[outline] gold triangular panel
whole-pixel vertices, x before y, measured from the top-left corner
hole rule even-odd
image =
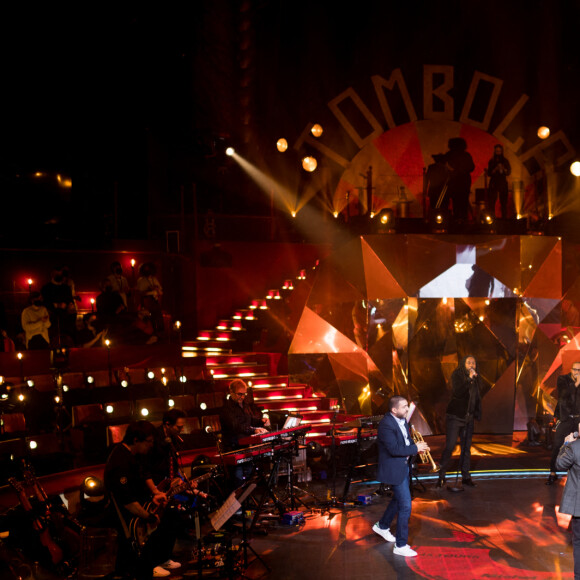
[[[363,353],[366,355],[363,350],[347,337],[315,313],[310,308],[305,307],[290,347],[289,354],[324,353]]]

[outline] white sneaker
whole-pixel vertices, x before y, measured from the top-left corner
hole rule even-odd
[[[181,567],[181,563],[174,561],[170,559],[160,565],[164,568],[170,570],[177,569]]]
[[[153,576],[154,578],[159,577],[165,577],[170,575],[170,572],[162,567],[163,566],[156,566],[153,570]]]
[[[406,545],[402,547],[397,547],[395,546],[392,553],[406,557],[413,557],[417,556],[417,552],[412,549],[409,545]]]
[[[378,523],[375,523],[372,528],[373,531],[379,535],[384,539],[389,542],[395,542],[396,540],[395,536],[391,533],[389,529],[382,529],[380,528]]]

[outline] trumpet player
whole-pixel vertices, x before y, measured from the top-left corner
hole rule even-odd
[[[408,545],[408,528],[412,505],[410,489],[410,458],[418,453],[428,452],[429,448],[426,442],[422,441],[413,442],[409,426],[406,420],[409,408],[407,400],[400,396],[394,396],[389,401],[389,410],[382,419],[378,427],[378,444],[379,454],[378,481],[392,486],[393,496],[382,517],[373,527],[373,531],[389,542],[395,542],[393,553],[406,557],[415,557],[418,553]],[[390,527],[396,515],[397,519],[396,535],[391,534]]]

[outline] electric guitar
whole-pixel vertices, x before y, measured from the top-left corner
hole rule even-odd
[[[158,515],[158,520],[154,523],[148,523],[145,519],[138,517],[133,518],[129,524],[130,539],[134,547],[138,552],[143,548],[149,537],[156,529],[162,516],[163,511],[173,497],[187,490],[192,489],[193,485],[203,481],[209,478],[214,474],[212,470],[192,480],[186,481],[181,484],[173,485],[166,493],[168,501],[164,506],[154,504],[153,502],[149,502],[143,506],[148,513]],[[157,487],[163,487],[163,483]]]
[[[55,543],[50,534],[47,521],[45,516],[35,514],[26,492],[21,482],[11,477],[8,482],[13,488],[17,494],[20,502],[23,508],[31,517],[33,528],[38,535],[41,543],[47,549],[53,564],[60,564],[63,560],[63,550]],[[36,488],[34,493],[37,493]]]

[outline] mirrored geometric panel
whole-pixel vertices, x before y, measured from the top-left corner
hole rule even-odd
[[[479,432],[507,433],[514,429],[525,429],[529,420],[554,410],[556,380],[580,355],[580,251],[554,238],[526,236],[468,236],[377,235],[358,238],[339,248],[320,265],[289,350],[289,369],[318,391],[335,397],[344,412],[359,414],[384,413],[389,395],[400,394],[418,403],[417,416],[425,433],[444,433],[445,411],[450,393],[449,378],[461,358],[471,353],[477,359],[483,381],[483,420],[475,426]],[[563,270],[566,274],[566,295],[562,300]],[[574,263],[562,263],[563,256]]]

